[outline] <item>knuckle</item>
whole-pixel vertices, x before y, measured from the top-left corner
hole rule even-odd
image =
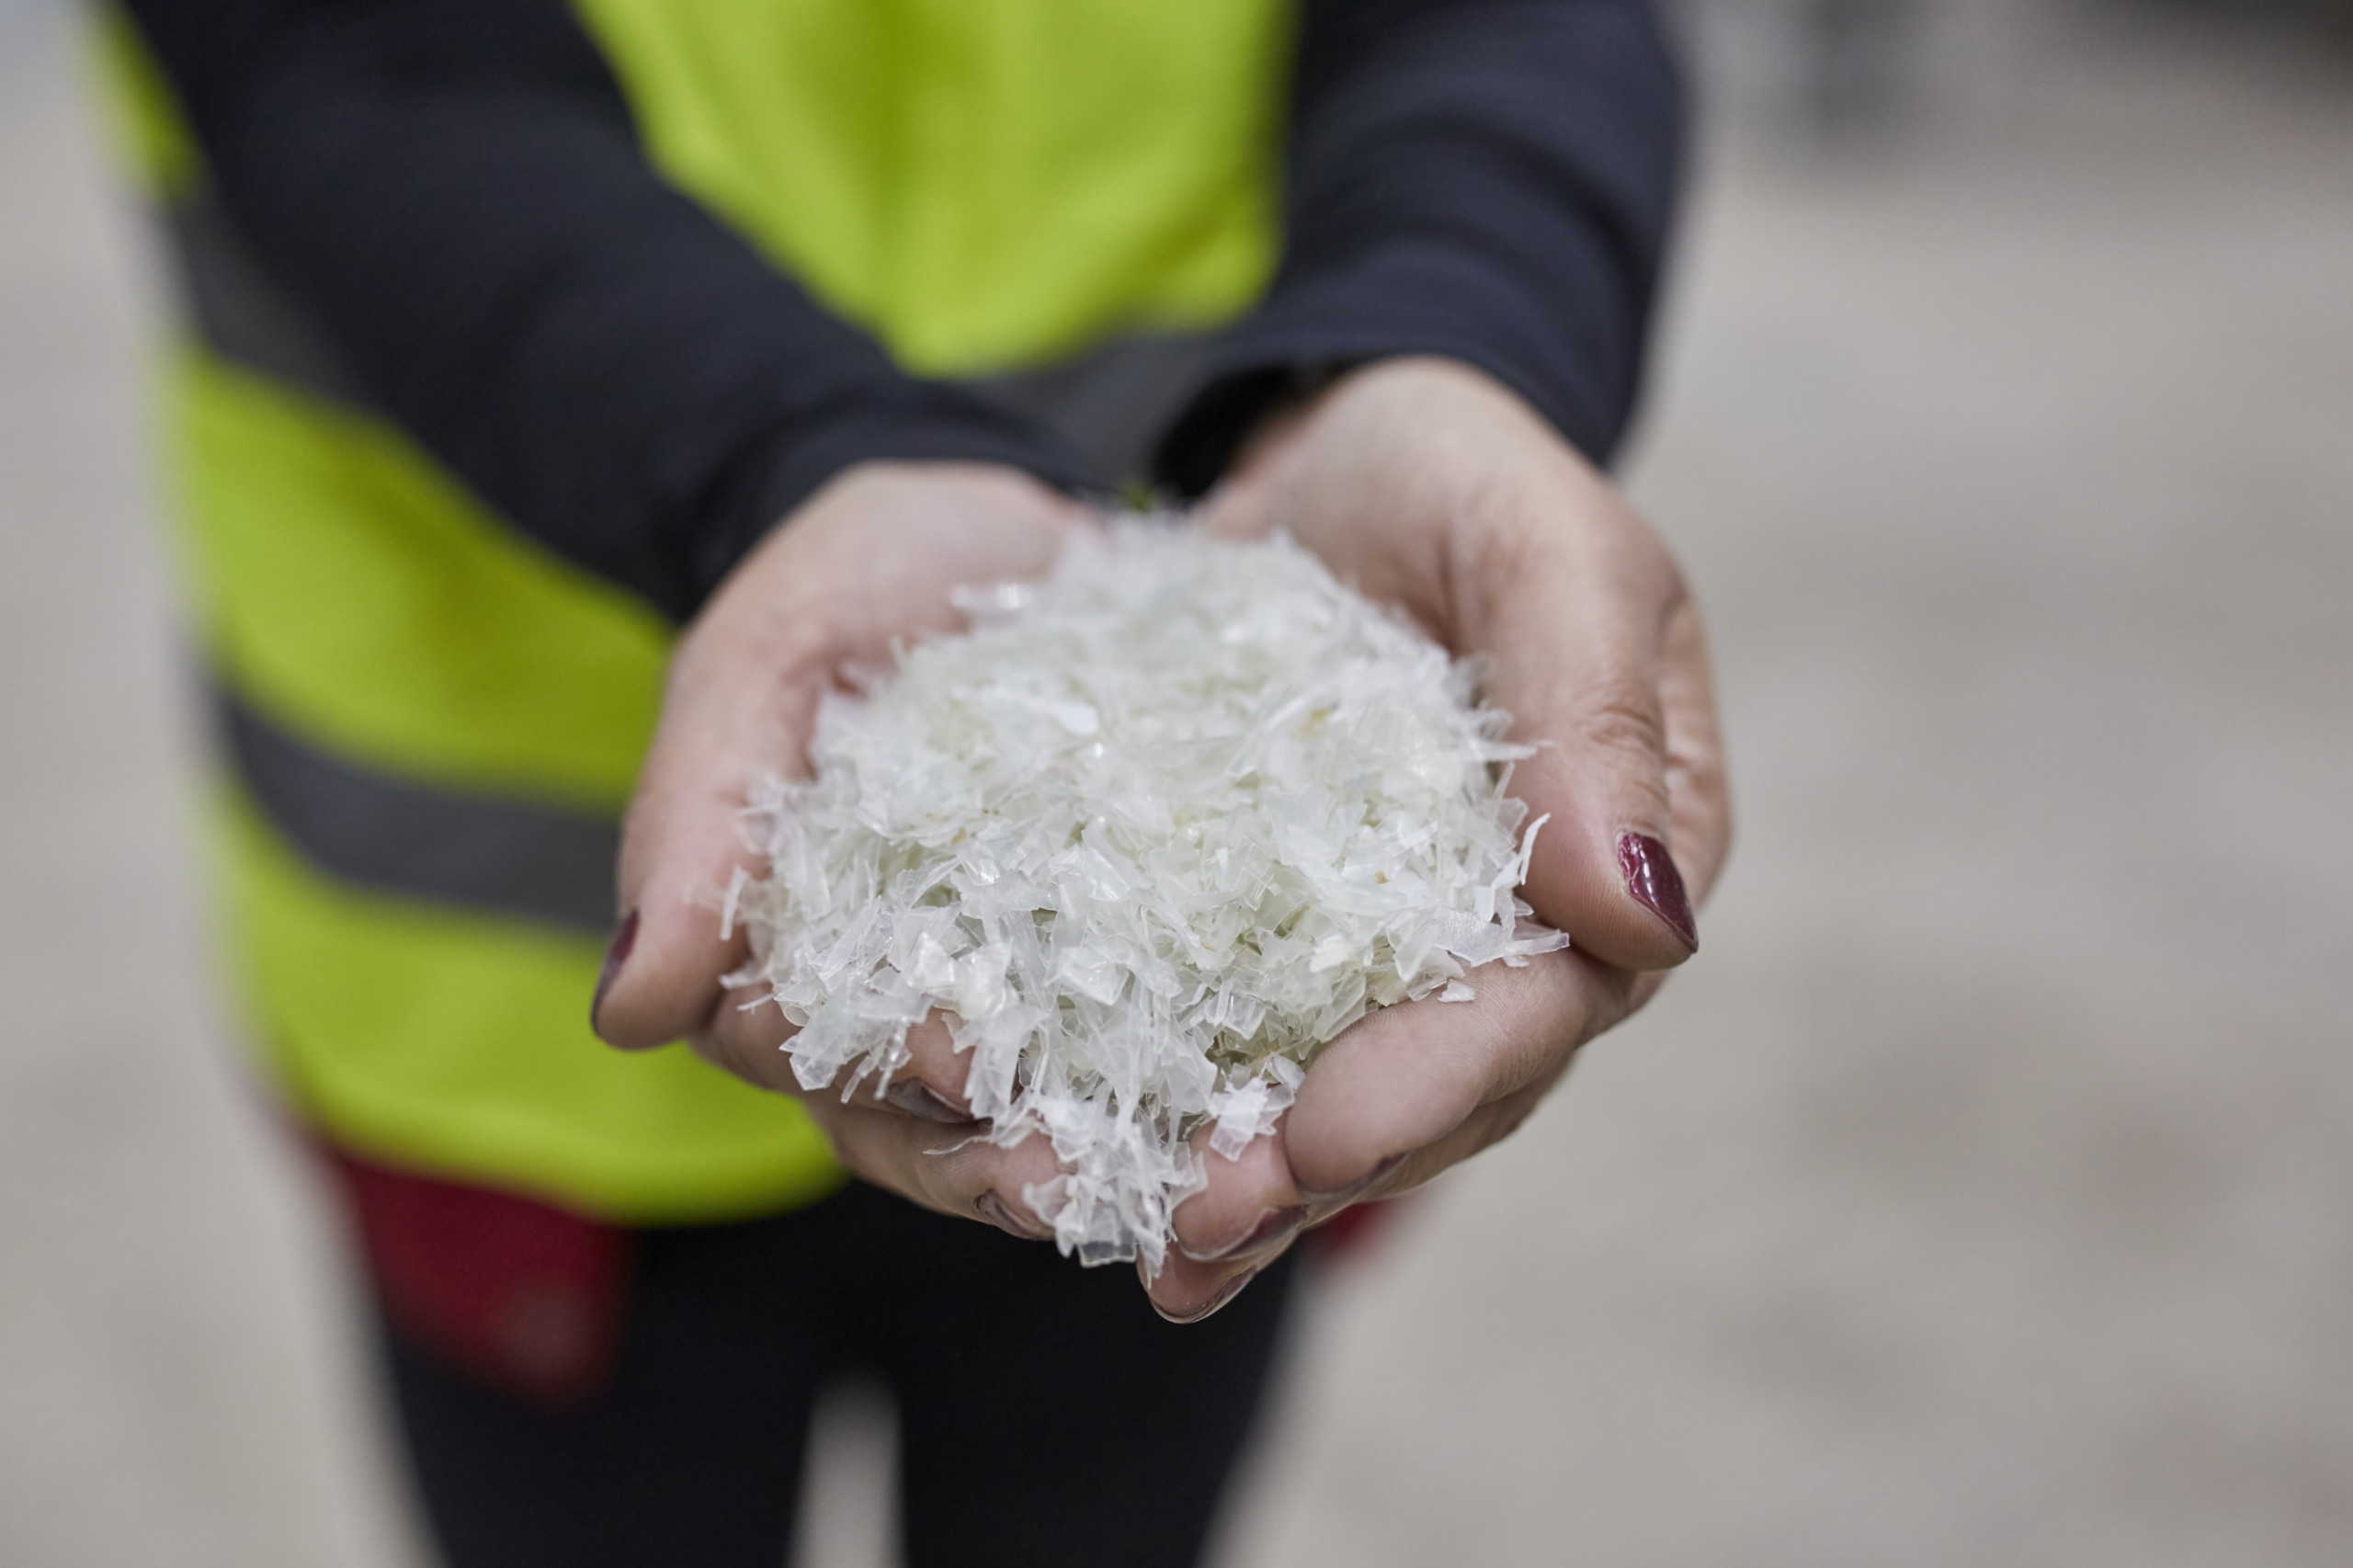
[[[947,1151],[918,1156],[912,1176],[921,1201],[939,1210],[966,1217],[978,1217],[978,1202],[995,1187],[983,1163],[972,1157],[977,1152],[971,1148],[952,1148]],[[1011,1187],[1017,1193],[1019,1185],[1017,1181]]]
[[[1608,689],[1586,698],[1574,716],[1579,738],[1589,745],[1654,762],[1665,755],[1665,723],[1657,701],[1628,680],[1611,680]]]
[[[1592,961],[1565,952],[1540,957],[1521,971],[1490,971],[1477,1004],[1461,1009],[1457,1072],[1476,1086],[1475,1106],[1489,1108],[1513,1096],[1529,1093],[1540,1096],[1564,1073],[1581,1044],[1597,1031],[1597,1023],[1608,1011],[1619,977],[1615,971],[1597,976]]]
[[[1683,608],[1689,600],[1689,585],[1674,553],[1650,527],[1640,526],[1631,530],[1628,541],[1628,566],[1633,585],[1646,601],[1658,607],[1662,622]]]
[[[1656,704],[1633,689],[1613,683],[1611,688],[1586,698],[1572,713],[1571,731],[1578,749],[1601,762],[1604,776],[1617,790],[1633,792],[1646,819],[1662,825],[1669,819],[1670,797],[1665,765],[1665,723]]]

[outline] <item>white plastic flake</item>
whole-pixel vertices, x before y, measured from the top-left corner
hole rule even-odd
[[[1064,1174],[1022,1195],[1083,1261],[1164,1260],[1173,1207],[1207,1180],[1192,1135],[1229,1160],[1275,1127],[1319,1047],[1372,1009],[1427,995],[1469,1001],[1466,971],[1567,947],[1516,897],[1538,827],[1505,790],[1510,762],[1531,753],[1500,740],[1508,717],[1474,700],[1474,668],[1343,585],[1293,541],[1223,542],[1163,521],[1130,519],[1073,545],[1047,581],[960,593],[972,630],[904,651],[894,676],[821,708],[805,780],[767,782],[747,815],[771,875],[730,891],[729,914],[748,928],[755,955],[743,978],[763,981],[799,1031],[786,1046],[800,1084],[843,1092],[907,1062],[907,1029],[938,1008],[970,1061],[964,1092],[997,1142],[1049,1135]]]

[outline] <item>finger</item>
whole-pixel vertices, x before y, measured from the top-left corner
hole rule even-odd
[[[1147,1295],[1160,1315],[1177,1324],[1201,1321],[1232,1301],[1256,1275],[1290,1247],[1305,1229],[1334,1206],[1314,1204],[1296,1188],[1283,1151],[1280,1123],[1275,1131],[1254,1140],[1231,1162],[1209,1148],[1206,1131],[1195,1138],[1196,1150],[1206,1162],[1209,1186],[1179,1205],[1172,1218],[1175,1244],[1165,1256],[1159,1274],[1143,1278]]]
[[[1298,1233],[1293,1232],[1273,1245],[1226,1263],[1199,1263],[1172,1251],[1157,1276],[1145,1279],[1141,1263],[1138,1271],[1153,1307],[1164,1319],[1179,1324],[1199,1323],[1230,1304],[1263,1270],[1292,1244]]]
[[[797,1031],[760,984],[731,989],[706,1026],[689,1037],[700,1055],[759,1086],[792,1095],[844,1096],[835,1085],[807,1085],[801,1081],[785,1049]],[[970,1127],[975,1120],[962,1087],[972,1059],[955,1049],[945,1014],[936,1010],[907,1032],[907,1059],[883,1078],[870,1077],[861,1066],[854,1068],[863,1081],[849,1097],[853,1103],[887,1107],[931,1125]],[[847,1071],[834,1083],[846,1084]]]
[[[924,1120],[945,1125],[969,1123],[974,1119],[966,1088],[972,1057],[956,1051],[945,1014],[935,1009],[923,1022],[910,1028],[907,1039],[909,1061],[895,1072],[881,1092],[881,1098],[902,1111]]]
[[[1235,1159],[1229,1160],[1211,1149],[1207,1129],[1195,1136],[1194,1148],[1208,1176],[1208,1185],[1177,1206],[1171,1219],[1176,1254],[1199,1264],[1213,1264],[1252,1254],[1298,1233],[1314,1217],[1307,1197],[1297,1189],[1284,1149],[1280,1123],[1273,1132],[1253,1140]]]
[[[793,1096],[804,1093],[783,1046],[797,1030],[760,986],[728,990],[703,1027],[689,1031],[686,1039],[699,1056],[757,1086]]]
[[[1312,1066],[1282,1126],[1283,1149],[1296,1188],[1310,1200],[1350,1201],[1391,1176],[1410,1157],[1447,1138],[1485,1106],[1556,1077],[1575,1047],[1623,1017],[1634,977],[1569,951],[1540,956],[1519,969],[1490,964],[1472,973],[1475,999],[1468,1003],[1410,1002],[1375,1013],[1333,1040]]]
[[[958,583],[1035,574],[1050,566],[1066,531],[1091,523],[1086,508],[1011,471],[942,464],[868,466],[835,480],[745,560],[682,641],[674,658],[660,723],[626,822],[617,878],[620,921],[592,1008],[592,1024],[608,1041],[631,1048],[656,1045],[703,1027],[720,1004],[720,978],[744,958],[742,932],[724,932],[711,910],[738,871],[756,875],[761,866],[741,833],[740,812],[764,778],[800,776],[818,705],[843,660],[887,658],[892,640],[960,623],[949,593]],[[943,507],[958,524],[938,550],[876,551],[874,530],[915,515],[935,532]]]
[[[1411,1192],[1517,1131],[1556,1085],[1578,1054],[1575,1048],[1563,1053],[1529,1083],[1476,1108],[1434,1142],[1376,1162],[1365,1176],[1334,1197],[1311,1200],[1310,1230],[1357,1204],[1381,1201]],[[1665,977],[1657,971],[1631,977],[1632,990],[1641,994],[1656,989]],[[1244,1253],[1231,1263],[1262,1266],[1253,1254]],[[1290,1231],[1280,1238],[1285,1245],[1302,1232]]]
[[[1498,1099],[1479,1107],[1441,1139],[1381,1167],[1378,1177],[1350,1202],[1376,1201],[1412,1191],[1517,1131],[1543,1100],[1575,1059],[1576,1052],[1571,1051],[1540,1078]]]
[[[725,930],[713,906],[740,872],[749,877],[763,868],[743,832],[742,812],[759,780],[802,772],[802,749],[823,685],[804,668],[786,670],[708,645],[681,652],[659,727],[625,824],[617,879],[617,902],[622,912],[591,1015],[596,1032],[616,1046],[647,1048],[689,1033],[711,1019],[720,1003],[721,977],[744,960],[746,951],[743,929]]]
[[[1273,526],[1270,486],[1262,476],[1227,478],[1200,499],[1191,513],[1192,523],[1207,533],[1227,540],[1253,540],[1267,534]]]
[[[1680,574],[1662,546],[1591,471],[1563,455],[1558,483],[1542,488],[1549,504],[1583,514],[1574,528],[1554,517],[1486,528],[1472,548],[1475,645],[1493,660],[1487,695],[1514,717],[1511,738],[1541,747],[1514,770],[1513,791],[1549,820],[1539,835],[1523,893],[1543,919],[1572,935],[1581,949],[1615,967],[1643,971],[1669,967],[1688,958],[1699,943],[1693,903],[1672,843],[1676,832],[1668,778],[1668,716],[1661,685],[1667,665],[1666,631],[1688,602]],[[1686,705],[1708,703],[1704,677],[1678,692]]]
[[[1025,1191],[1052,1180],[1060,1171],[1049,1140],[1036,1133],[1005,1148],[981,1139],[971,1127],[953,1128],[920,1121],[892,1109],[858,1103],[847,1105],[814,1096],[808,1103],[843,1165],[858,1176],[938,1212],[980,1221],[1028,1239],[1049,1239],[1053,1230],[1027,1201]]]

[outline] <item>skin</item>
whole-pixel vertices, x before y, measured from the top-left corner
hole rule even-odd
[[[1406,358],[1364,367],[1268,421],[1200,512],[1204,526],[1236,538],[1284,528],[1367,595],[1399,606],[1451,651],[1486,657],[1489,698],[1514,716],[1511,738],[1542,744],[1512,781],[1534,813],[1549,813],[1522,896],[1576,945],[1518,968],[1476,971],[1471,1004],[1407,1003],[1370,1016],[1324,1049],[1279,1128],[1232,1162],[1204,1153],[1211,1184],[1176,1211],[1176,1249],[1147,1291],[1164,1316],[1193,1322],[1219,1309],[1303,1232],[1354,1201],[1404,1192],[1510,1134],[1563,1075],[1579,1046],[1635,1011],[1693,948],[1630,890],[1618,846],[1629,832],[1665,843],[1695,904],[1713,883],[1730,841],[1728,801],[1701,621],[1668,551],[1611,486],[1517,396],[1481,372],[1448,360]],[[800,1096],[850,1171],[932,1209],[1044,1236],[1018,1194],[1057,1168],[1042,1138],[1006,1149],[969,1141],[960,1059],[937,1018],[912,1032],[913,1061],[881,1097],[801,1095],[779,1047],[791,1030],[772,1006],[746,1010],[718,979],[744,958],[742,937],[722,944],[709,902],[738,863],[760,870],[737,835],[736,813],[758,775],[800,773],[817,702],[847,662],[881,663],[896,639],[958,626],[951,586],[1042,574],[1069,533],[1097,525],[1088,510],[1019,474],[973,464],[866,464],[834,480],[744,561],[679,642],[659,730],[628,820],[619,873],[620,908],[639,913],[634,941],[598,997],[595,1027],[613,1045],[641,1050],[677,1040],[755,1084]]]

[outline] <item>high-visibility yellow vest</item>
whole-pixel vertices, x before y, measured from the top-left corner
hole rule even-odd
[[[101,53],[127,142],[189,261],[196,323],[170,355],[167,421],[186,562],[225,727],[214,834],[231,954],[253,1037],[298,1112],[354,1150],[395,1164],[542,1196],[604,1217],[644,1222],[716,1220],[793,1205],[839,1180],[821,1137],[793,1102],[750,1089],[677,1048],[634,1056],[607,1050],[587,1030],[586,1009],[607,931],[617,824],[653,730],[671,630],[647,607],[523,538],[340,381],[332,357],[237,256],[167,89],[127,22],[111,20]],[[1283,0],[574,0],[625,91],[654,164],[917,374],[971,379],[1054,364],[1108,338],[1203,330],[1239,314],[1265,286],[1276,250],[1274,171],[1292,19]]]

